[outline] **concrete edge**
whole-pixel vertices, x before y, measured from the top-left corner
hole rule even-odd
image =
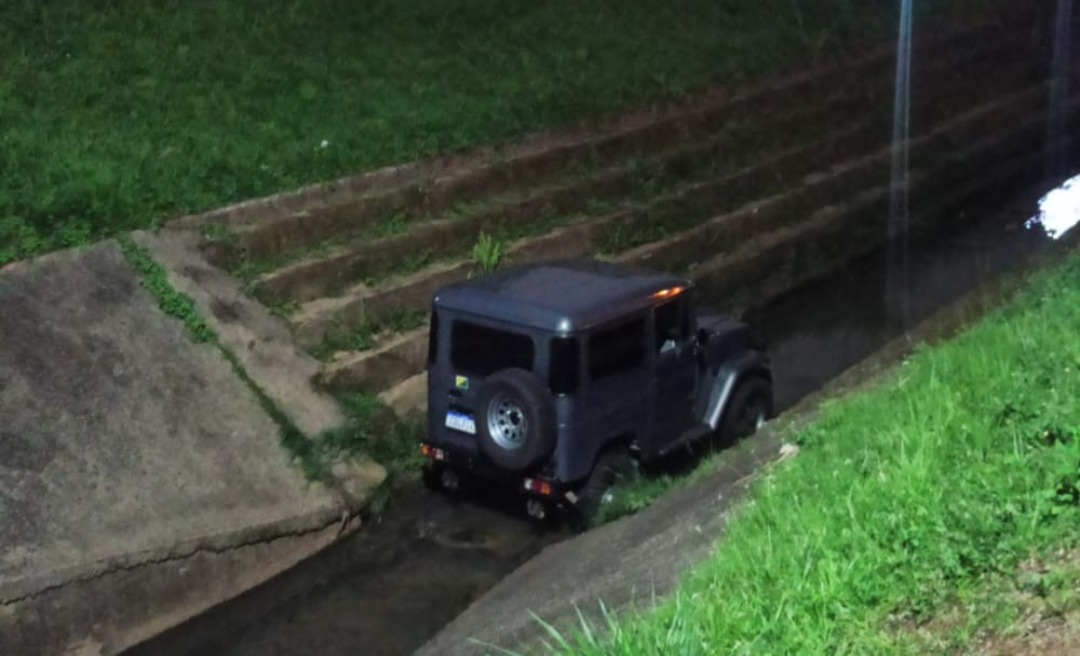
[[[53,589],[146,565],[187,558],[199,552],[223,552],[252,544],[267,542],[280,537],[301,535],[321,530],[336,522],[344,525],[348,519],[349,505],[336,494],[334,506],[282,519],[191,539],[169,546],[111,556],[91,562],[54,570],[46,574],[18,579],[0,588],[0,604],[16,603],[40,595]]]
[[[77,656],[105,656],[122,652],[180,624],[217,605],[245,593],[268,579],[278,575],[358,529],[361,524],[358,519],[343,526],[334,524],[300,534],[279,536],[266,541],[235,546],[225,551],[199,551],[181,560],[151,562],[132,569],[117,571],[108,576],[78,581],[65,588],[55,588],[36,597],[0,607],[0,651],[41,655],[61,653]]]
[[[150,564],[183,559],[200,552],[224,552],[247,545],[267,542],[279,537],[302,535],[323,529],[335,523],[345,523],[352,512],[362,507],[367,499],[357,499],[348,494],[341,481],[334,476],[327,485],[310,481],[308,485],[323,488],[328,492],[328,504],[305,513],[226,531],[194,537],[172,545],[156,547],[139,551],[118,553],[94,560],[52,570],[46,573],[18,578],[0,586],[0,604],[17,603],[37,596],[54,589]],[[372,461],[364,464],[378,466],[380,478],[385,478],[385,469]],[[121,251],[120,244],[114,239],[106,239],[116,251]],[[11,263],[11,267],[21,266],[29,261]],[[44,254],[45,262],[52,254]],[[36,263],[40,264],[44,261],[37,258]],[[223,354],[217,353],[217,357],[225,358]]]

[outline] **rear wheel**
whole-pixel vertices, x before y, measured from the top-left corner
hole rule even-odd
[[[440,480],[441,472],[437,466],[433,465],[423,465],[421,472],[421,477],[424,487],[433,491],[442,491],[443,487]]]
[[[640,472],[638,462],[624,450],[619,449],[606,452],[599,458],[587,481],[578,494],[575,528],[580,531],[593,527],[605,507],[618,501],[620,493],[625,491],[625,484],[638,476]]]

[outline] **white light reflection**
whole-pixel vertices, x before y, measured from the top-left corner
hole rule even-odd
[[[1026,227],[1030,229],[1036,226],[1041,227],[1050,239],[1057,240],[1080,222],[1080,175],[1068,180],[1059,187],[1051,191],[1041,198],[1039,202],[1040,212],[1025,223]]]

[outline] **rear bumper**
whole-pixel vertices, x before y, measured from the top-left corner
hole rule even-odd
[[[568,486],[552,478],[533,473],[506,472],[493,466],[482,458],[466,449],[423,441],[419,444],[425,467],[437,469],[446,468],[478,478],[494,486],[512,491],[527,497],[533,497],[560,503],[567,503],[566,494],[571,491]]]

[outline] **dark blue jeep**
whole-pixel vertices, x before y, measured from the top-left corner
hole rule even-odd
[[[692,283],[665,274],[598,261],[574,260],[516,266],[441,288],[433,298],[428,364],[428,439],[421,445],[426,458],[424,481],[434,487],[455,488],[464,472],[492,482],[506,482],[524,493],[530,515],[541,518],[553,507],[574,508],[587,525],[619,477],[634,473],[638,463],[655,459],[708,436],[730,441],[754,432],[773,412],[771,369],[764,349],[745,326],[727,315],[697,314]]]

